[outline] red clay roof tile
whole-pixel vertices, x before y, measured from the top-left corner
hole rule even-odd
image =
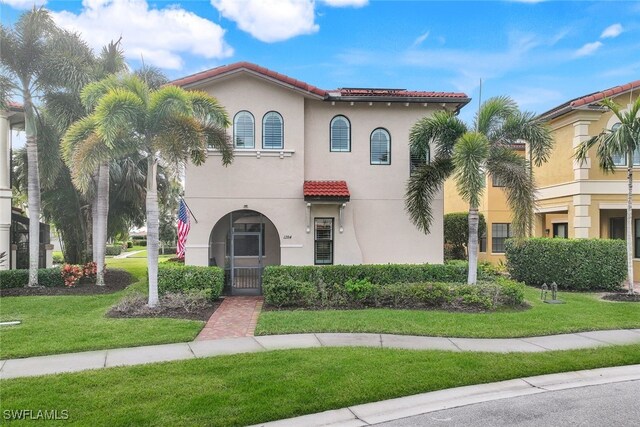
[[[317,197],[340,198],[350,198],[350,193],[346,181],[304,181],[303,191],[305,197]]]
[[[570,102],[571,107],[577,107],[589,104],[603,100],[604,98],[608,98],[633,89],[640,87],[640,80],[617,86],[598,92],[590,94],[580,98],[578,98]]]
[[[348,88],[344,88],[330,91],[325,90],[301,81],[249,62],[238,62],[231,64],[222,66],[188,76],[175,80],[169,83],[178,86],[184,86],[194,84],[205,80],[237,71],[243,69],[251,71],[273,79],[298,89],[320,97],[338,100],[342,97],[351,99],[356,98],[361,98],[366,99],[374,97],[406,99],[413,98],[429,99],[430,98],[441,100],[451,98],[453,102],[462,102],[466,104],[470,100],[465,93],[446,92],[420,91],[409,91],[405,89]]]

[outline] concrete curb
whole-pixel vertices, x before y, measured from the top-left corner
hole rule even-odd
[[[595,369],[530,377],[499,382],[448,389],[360,405],[261,424],[260,426],[274,427],[295,426],[303,425],[307,427],[322,426],[365,426],[462,406],[502,399],[602,384],[640,380],[640,364],[620,367]]]
[[[539,337],[511,339],[488,339],[454,338],[358,333],[328,333],[277,335],[194,341],[187,343],[178,343],[93,351],[16,359],[0,360],[0,379],[36,376],[106,368],[117,366],[128,366],[180,360],[273,350],[319,347],[366,347],[423,350],[466,351],[477,352],[537,352],[591,348],[602,346],[640,343],[640,329],[628,329],[567,334]]]

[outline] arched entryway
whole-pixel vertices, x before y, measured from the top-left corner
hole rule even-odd
[[[225,269],[225,291],[233,295],[259,295],[262,291],[262,273],[265,266],[270,265],[280,265],[280,240],[278,232],[273,223],[265,216],[259,212],[251,210],[239,210],[230,213],[221,218],[215,225],[212,230],[209,241],[209,265],[215,265]]]

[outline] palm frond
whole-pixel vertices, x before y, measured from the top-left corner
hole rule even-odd
[[[77,92],[92,79],[94,64],[95,60],[92,51],[89,47],[78,34],[62,30],[54,32],[52,36],[48,39],[45,47],[46,49],[43,60],[46,65],[41,71],[39,77],[41,86],[45,87],[65,87],[72,91]]]
[[[64,132],[76,121],[83,117],[85,110],[77,93],[66,91],[55,91],[45,93],[43,97],[49,117],[58,132]]]
[[[168,117],[162,122],[162,128],[158,131],[154,140],[154,150],[160,153],[163,159],[167,162],[174,165],[182,164],[190,155],[192,150],[197,149],[204,149],[204,142],[201,125],[195,118],[180,114]]]
[[[500,131],[504,121],[510,116],[516,113],[518,110],[516,103],[510,98],[506,96],[499,96],[488,99],[481,105],[476,115],[474,122],[474,127],[477,132],[485,135],[491,141],[495,139],[493,135]]]
[[[82,118],[71,125],[62,137],[61,150],[61,156],[70,168],[73,168],[72,158],[77,147],[87,140],[91,135],[95,134],[97,127],[96,117],[92,116],[88,116]]]
[[[462,199],[468,203],[473,207],[478,207],[485,187],[485,176],[483,168],[489,152],[489,142],[483,134],[474,132],[468,132],[461,137],[456,144],[453,155],[453,163],[456,170],[455,180],[458,192]]]
[[[112,41],[103,47],[101,52],[96,62],[95,67],[94,77],[98,79],[104,78],[112,74],[116,74],[127,70],[127,65],[124,58],[124,53],[121,46],[121,38],[116,41]]]
[[[160,88],[169,82],[169,79],[165,75],[159,68],[145,64],[139,69],[133,73],[148,86],[152,90],[156,90]]]
[[[194,113],[189,93],[181,88],[174,86],[165,86],[152,92],[149,101],[149,126],[151,131],[155,133],[161,129],[165,129],[164,122],[174,117],[182,115],[192,117]]]
[[[516,111],[505,119],[500,129],[496,130],[493,143],[507,145],[520,142],[524,142],[528,143],[531,154],[532,162],[539,167],[548,160],[554,145],[554,140],[547,125],[534,114],[536,113]]]
[[[454,168],[451,159],[445,158],[438,158],[432,162],[421,165],[412,172],[407,184],[405,196],[405,209],[414,225],[421,231],[425,233],[429,233],[433,218],[432,203],[435,197],[441,189],[444,182],[451,174]]]
[[[112,75],[98,81],[89,83],[81,90],[80,95],[81,100],[87,112],[92,112],[96,107],[101,98],[112,89],[117,88],[120,84],[116,76]]]
[[[98,124],[96,131],[97,134],[109,148],[115,148],[119,135],[123,130],[128,128],[134,130],[138,129],[146,114],[144,102],[135,94],[125,89],[116,88],[111,90],[100,99],[95,109],[95,119]]]
[[[425,117],[412,126],[409,137],[411,154],[421,156],[430,150],[432,159],[443,158],[450,158],[452,154],[455,143],[467,130],[465,124],[456,116],[452,112],[439,111],[430,116]]]
[[[229,118],[223,106],[214,98],[205,92],[201,91],[192,91],[187,92],[190,99],[194,115],[201,123],[212,126],[217,126],[223,128],[227,128],[230,124]]]
[[[506,146],[491,147],[486,165],[488,172],[492,175],[499,178],[504,184],[504,190],[506,194],[507,203],[512,213],[512,225],[514,237],[526,237],[533,217],[535,205],[535,186],[530,173],[527,160]]]

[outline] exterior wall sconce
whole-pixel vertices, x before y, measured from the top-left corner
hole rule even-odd
[[[545,236],[548,237],[549,237],[550,233],[550,229],[545,229]]]

